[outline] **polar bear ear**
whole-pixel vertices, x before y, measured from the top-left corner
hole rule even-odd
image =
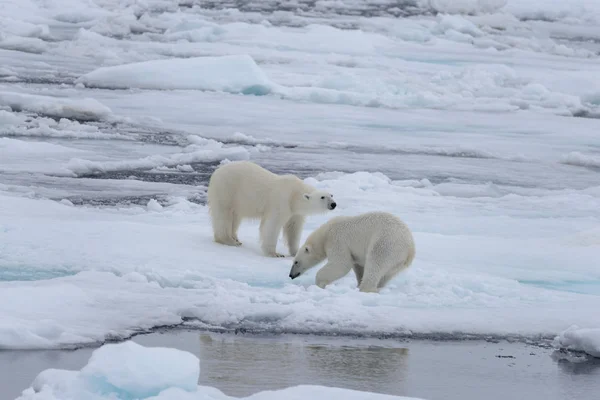
[[[310,200],[310,194],[306,193],[304,193],[304,197],[306,200]]]

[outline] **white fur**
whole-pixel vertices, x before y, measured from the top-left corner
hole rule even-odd
[[[322,288],[343,277],[353,268],[356,275],[360,292],[377,292],[401,271],[409,267],[412,263],[416,251],[412,234],[407,226],[398,217],[386,212],[370,212],[356,216],[344,216],[334,217],[314,231],[308,238],[295,257],[289,276],[293,279],[326,259],[328,260],[327,264],[319,270],[316,276],[316,285]]]
[[[253,163],[245,161],[227,163],[215,170],[210,180],[208,190],[208,204],[211,217],[215,242],[233,246],[241,246],[237,233],[242,219],[260,219],[260,238],[263,252],[268,256],[284,257],[276,252],[277,241],[282,229],[289,248],[290,255],[294,256],[297,252],[305,216],[324,212],[335,208],[336,204],[330,193],[318,191],[294,175],[277,175]]]

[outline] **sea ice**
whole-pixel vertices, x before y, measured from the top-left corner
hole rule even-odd
[[[159,210],[154,205],[125,208],[74,207],[49,200],[25,198],[20,193],[4,192],[0,195],[0,267],[16,271],[33,266],[40,272],[59,269],[70,272],[71,276],[33,282],[15,281],[0,283],[0,348],[55,348],[102,341],[109,337],[126,338],[135,332],[149,330],[157,326],[183,324],[185,319],[215,329],[245,328],[249,330],[306,333],[425,336],[452,333],[456,335],[554,335],[572,324],[600,324],[595,312],[600,303],[598,296],[568,291],[569,282],[600,282],[599,272],[588,262],[598,255],[598,242],[582,241],[581,235],[592,236],[597,225],[589,216],[599,207],[600,192],[540,191],[538,195],[499,195],[493,187],[479,193],[463,184],[394,181],[379,173],[360,172],[351,174],[331,173],[306,180],[317,187],[335,193],[340,213],[352,215],[371,209],[387,210],[401,216],[413,231],[419,256],[412,267],[392,281],[379,295],[363,296],[357,291],[355,278],[348,276],[325,291],[314,287],[314,272],[291,282],[287,276],[290,259],[271,259],[261,256],[255,223],[243,224],[240,231],[241,248],[224,247],[213,242],[210,220],[205,206],[170,197]],[[317,216],[308,220],[303,238],[331,216]],[[473,207],[483,209],[475,215]],[[567,290],[553,290],[561,285]]]
[[[552,337],[572,325],[600,327],[600,273],[593,261],[599,258],[598,116],[600,91],[598,53],[599,1],[424,0],[405,5],[392,0],[299,2],[302,12],[280,10],[281,1],[261,1],[258,12],[179,5],[172,1],[60,1],[4,0],[0,17],[0,300],[0,348],[61,348],[125,337],[163,325],[192,324],[219,330],[242,328],[259,331],[367,335],[519,335]],[[339,213],[355,214],[374,209],[390,211],[404,219],[415,234],[418,255],[413,266],[378,295],[361,296],[351,275],[326,290],[315,289],[313,273],[294,283],[287,278],[289,259],[273,260],[261,257],[255,223],[241,225],[242,248],[225,248],[213,243],[205,200],[206,181],[216,163],[249,158],[279,172],[296,172],[312,184],[335,193]],[[331,215],[308,218],[304,238]],[[411,18],[396,18],[396,12],[412,14]]]

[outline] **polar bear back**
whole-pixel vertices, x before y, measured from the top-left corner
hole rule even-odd
[[[397,258],[398,262],[412,261],[415,251],[415,246],[412,234],[407,225],[397,217],[387,212],[369,212],[355,216],[345,216],[335,217],[328,221],[330,227],[325,244],[325,250],[327,254],[338,250],[342,247],[350,251],[354,260],[359,264],[364,265],[369,254],[375,254],[387,257],[392,256]]]
[[[251,162],[243,161],[237,161],[221,166],[213,173],[209,187],[208,202],[218,202],[227,208],[234,209],[240,216],[248,218],[259,218],[268,210],[276,209],[293,211],[295,202],[300,200],[303,193],[309,193],[316,190],[294,175],[277,175]]]

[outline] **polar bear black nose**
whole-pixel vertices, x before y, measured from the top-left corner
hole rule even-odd
[[[336,208],[336,203],[334,202],[332,203],[331,204],[331,208],[332,210]]]

